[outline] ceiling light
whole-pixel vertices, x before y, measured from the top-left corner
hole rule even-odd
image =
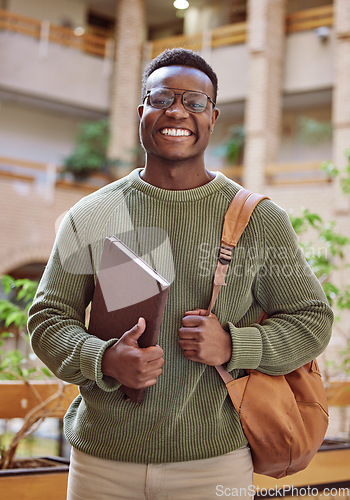
[[[181,10],[185,9],[189,7],[189,3],[188,0],[175,0],[173,3],[174,7]]]
[[[85,29],[83,27],[79,26],[74,29],[74,34],[77,36],[81,36],[85,34]]]

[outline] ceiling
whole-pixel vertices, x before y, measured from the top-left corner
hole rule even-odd
[[[170,24],[172,21],[176,22],[178,18],[177,15],[177,10],[173,5],[173,0],[145,0],[146,16],[147,26],[152,27]],[[116,6],[118,0],[90,0],[89,5],[91,9],[95,9],[106,14],[114,17]],[[199,8],[209,4],[216,4],[214,5],[232,3],[232,0],[189,0],[191,6]]]

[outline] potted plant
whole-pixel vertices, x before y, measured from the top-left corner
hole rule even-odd
[[[245,141],[245,131],[243,125],[235,125],[230,127],[229,128],[225,140],[214,149],[214,155],[218,156],[223,159],[224,163],[219,169],[226,175],[240,183],[243,175],[243,160]]]
[[[336,359],[329,359],[326,363],[326,389],[330,406],[345,406],[350,404],[350,332],[344,322],[339,323],[343,313],[350,311],[350,285],[344,277],[349,266],[350,238],[346,235],[337,232],[335,221],[326,222],[317,214],[313,213],[306,209],[302,209],[299,215],[290,215],[291,222],[297,234],[302,238],[304,234],[314,234],[314,240],[322,245],[322,252],[316,251],[312,240],[301,241],[300,245],[304,252],[308,262],[320,281],[329,302],[335,313],[336,321],[335,326],[343,341],[343,346],[337,353]],[[345,153],[348,163],[342,175],[331,162],[324,162],[322,168],[329,176],[340,177],[339,181],[344,194],[350,194],[350,148]],[[337,283],[332,278],[335,272],[337,273]],[[348,440],[350,441],[350,434]]]
[[[110,129],[108,119],[100,119],[102,120],[80,123],[77,135],[75,139],[75,148],[73,152],[64,159],[63,166],[61,170],[61,174],[72,174],[74,180],[80,182],[88,177],[92,174],[98,173],[104,176],[108,182],[114,179],[113,172],[113,168],[122,164],[121,160],[108,158],[108,147],[110,139]]]
[[[37,283],[27,279],[16,280],[8,276],[2,276],[1,281],[7,298],[0,301],[0,323],[1,327],[0,346],[0,419],[22,418],[22,425],[7,445],[0,444],[0,475],[2,498],[45,499],[53,498],[56,500],[65,498],[66,484],[68,473],[68,461],[57,457],[52,457],[21,459],[16,458],[16,453],[19,443],[34,432],[47,417],[62,419],[70,403],[78,393],[77,387],[57,380],[51,374],[35,357],[30,350],[26,328],[27,311],[33,299],[37,287]],[[50,475],[49,481],[46,474]],[[46,484],[49,489],[45,489]]]
[[[243,161],[243,157],[245,142],[245,131],[243,125],[236,125],[229,127],[227,136],[224,142],[217,147],[217,154],[225,159],[226,163],[230,166],[234,166],[241,165]]]

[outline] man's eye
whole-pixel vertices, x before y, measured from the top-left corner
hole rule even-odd
[[[193,102],[189,102],[187,101],[186,103],[187,107],[192,108],[190,109],[196,110],[196,111],[205,109],[205,107],[202,103],[194,101]]]
[[[163,94],[157,94],[152,96],[151,97],[151,101],[153,104],[154,105],[163,106],[167,105],[171,102],[171,98],[168,98],[170,97]]]

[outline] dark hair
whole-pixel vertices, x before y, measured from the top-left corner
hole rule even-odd
[[[167,49],[160,54],[147,65],[144,71],[142,81],[142,101],[145,97],[146,93],[146,83],[149,76],[156,70],[160,68],[174,65],[179,66],[186,66],[198,69],[207,75],[213,84],[214,90],[214,100],[216,103],[218,87],[218,79],[216,74],[208,63],[197,53],[191,50],[182,48],[175,48],[173,49]]]

